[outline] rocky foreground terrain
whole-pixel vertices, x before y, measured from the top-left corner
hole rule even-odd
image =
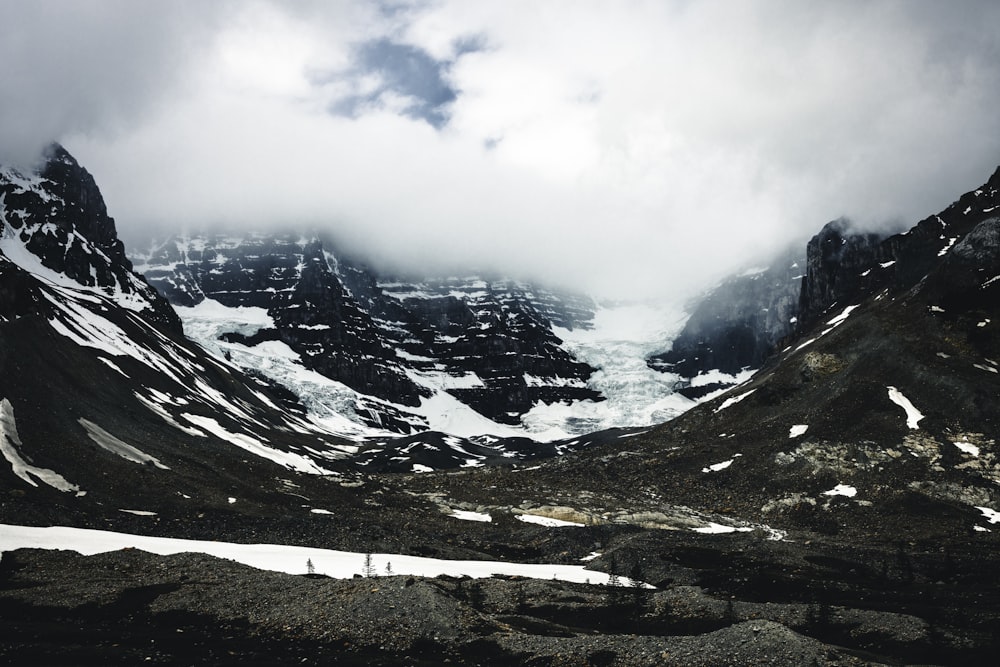
[[[632,534],[615,553],[650,561],[649,572],[664,578],[656,590],[512,578],[469,579],[386,576],[342,580],[264,572],[199,554],[157,557],[133,549],[86,557],[71,553],[24,550],[4,554],[2,607],[7,639],[0,652],[4,664],[352,664],[633,665],[988,664],[997,621],[997,598],[990,573],[980,569],[981,552],[947,556],[910,545],[895,553],[877,548],[849,550],[822,540],[808,543],[762,542],[759,536],[646,535]]]

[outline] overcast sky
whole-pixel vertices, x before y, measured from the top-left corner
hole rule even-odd
[[[221,222],[247,229],[276,224],[317,225],[376,252],[381,262],[489,264],[607,295],[681,293],[845,214],[869,226],[909,226],[986,180],[1000,160],[1000,3],[993,1],[640,1],[532,0],[167,2],[0,0],[0,160],[23,162],[49,140],[59,140],[94,174],[127,241],[146,229],[185,229]]]

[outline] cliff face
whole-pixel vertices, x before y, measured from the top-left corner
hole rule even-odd
[[[883,236],[870,233],[855,233],[850,230],[850,223],[845,219],[838,219],[827,224],[807,244],[804,277],[796,310],[800,330],[809,327],[833,304],[863,288],[870,273],[866,273],[873,265],[886,262],[886,250],[881,244]]]
[[[965,194],[940,213],[925,218],[910,230],[884,238],[871,234],[851,234],[840,220],[830,223],[810,241],[807,250],[807,268],[799,303],[799,331],[805,331],[835,304],[845,306],[858,303],[865,298],[883,290],[890,294],[898,294],[911,289],[945,264],[953,265],[983,246],[989,247],[989,232],[980,229],[974,234],[970,234],[984,221],[996,217],[1000,209],[1000,168],[984,185]],[[978,274],[989,270],[976,263],[974,271]]]
[[[731,277],[714,289],[697,305],[681,333],[673,342],[672,349],[649,359],[648,364],[654,369],[675,373],[687,379],[716,370],[728,375],[736,375],[745,370],[758,368],[777,346],[794,329],[804,262],[800,248],[790,248],[781,254],[766,268],[756,269]],[[697,386],[681,386],[678,391],[694,399],[724,386],[716,382]]]

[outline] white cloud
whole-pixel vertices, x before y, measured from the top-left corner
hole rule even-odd
[[[685,291],[787,239],[813,233],[828,220],[845,213],[873,225],[902,220],[911,225],[984,180],[1000,160],[1000,37],[983,26],[998,24],[1000,6],[987,2],[841,2],[831,5],[795,2],[427,2],[382,12],[372,3],[214,3],[207,21],[194,20],[207,4],[130,4],[41,2],[38,11],[0,0],[0,15],[8,29],[0,29],[0,51],[15,74],[0,75],[5,96],[18,100],[3,116],[0,149],[12,152],[22,134],[61,139],[95,175],[127,238],[140,228],[224,222],[247,226],[306,223],[327,226],[389,261],[493,264],[607,293]],[[328,113],[344,96],[379,89],[383,79],[350,71],[358,44],[379,39],[422,49],[442,65],[441,74],[459,96],[444,109],[451,119],[440,131],[405,113],[415,102],[389,90],[351,119]],[[15,33],[26,41],[49,32],[85,56],[73,60],[5,41]],[[72,30],[72,21],[87,26],[82,36]]]

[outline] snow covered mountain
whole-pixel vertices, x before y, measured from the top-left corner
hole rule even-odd
[[[136,473],[147,481],[134,491],[137,498],[158,502],[171,494],[226,505],[230,496],[256,494],[266,468],[321,475],[353,470],[424,470],[527,460],[585,447],[619,433],[538,443],[513,430],[471,440],[449,433],[429,432],[424,421],[420,439],[398,438],[391,428],[361,427],[336,405],[343,395],[328,391],[333,381],[302,365],[290,365],[333,341],[348,341],[357,356],[317,362],[316,369],[373,374],[398,402],[365,397],[371,421],[419,419],[395,406],[431,397],[432,378],[461,386],[472,371],[458,372],[463,360],[455,360],[452,374],[421,358],[400,365],[400,355],[379,343],[374,322],[329,281],[329,266],[316,245],[305,244],[291,271],[297,277],[272,317],[259,303],[271,293],[233,290],[239,296],[228,309],[211,300],[188,309],[188,332],[220,346],[207,350],[185,337],[176,310],[131,267],[93,178],[61,147],[53,146],[41,171],[27,174],[5,166],[0,172],[0,448],[9,467],[3,479],[57,496],[64,511],[92,502],[109,503],[122,492]],[[443,391],[423,412],[445,419],[461,408],[456,429],[462,435],[461,415],[476,414]],[[594,395],[570,378],[561,385],[535,387],[538,393]],[[271,378],[293,373],[296,389],[313,386],[322,398],[317,404],[307,390],[296,395]],[[583,377],[590,369],[557,349],[556,361]],[[479,417],[485,424],[463,425],[468,434],[490,433],[496,423]],[[223,309],[227,341],[217,341],[215,307]],[[496,327],[520,327],[519,311]],[[550,334],[539,337],[538,350],[552,345]],[[373,360],[372,368],[361,367],[358,359]],[[537,375],[545,377],[545,365],[539,361]],[[296,308],[314,302],[325,308]]]
[[[62,148],[54,145],[41,172],[29,175],[10,168],[0,170],[0,444],[14,477],[34,488],[45,487],[80,498],[95,491],[114,492],[108,474],[130,485],[131,475],[152,473],[138,493],[161,494],[166,484],[174,495],[219,488],[217,473],[231,468],[231,457],[248,455],[293,471],[323,473],[325,463],[346,458],[346,442],[305,420],[305,411],[289,396],[211,356],[183,336],[180,322],[170,305],[131,268],[93,178]]]
[[[410,279],[380,274],[360,262],[335,254],[330,241],[311,236],[257,233],[238,236],[215,234],[175,237],[132,255],[139,271],[176,306],[190,337],[245,369],[259,371],[299,396],[312,413],[340,421],[343,434],[385,432],[411,435],[431,430],[458,436],[528,437],[541,441],[564,439],[607,428],[648,425],[679,414],[693,403],[673,393],[674,378],[661,376],[644,368],[643,358],[665,344],[683,316],[671,309],[598,304],[586,296],[553,291],[523,282],[479,276]],[[639,320],[634,328],[621,326]]]

